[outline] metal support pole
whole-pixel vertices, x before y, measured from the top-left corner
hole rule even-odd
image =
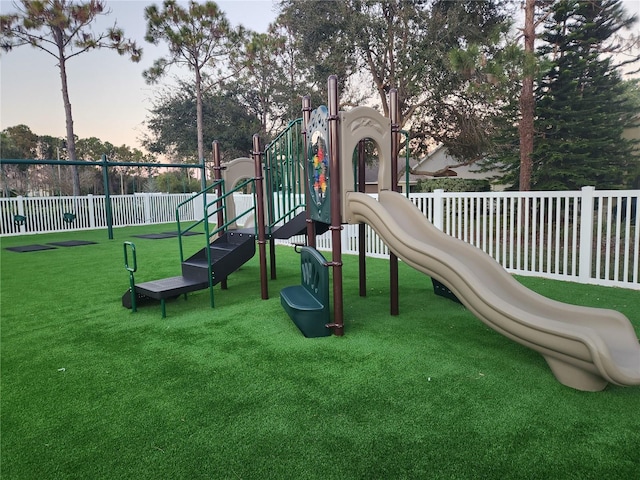
[[[214,176],[214,180],[217,184],[215,189],[217,197],[221,198],[224,193],[220,180],[222,180],[222,173],[220,150],[220,146],[218,141],[214,141],[212,145],[212,153]],[[225,213],[222,208],[222,201],[216,202],[217,216],[217,227],[225,224]],[[227,281],[227,277],[221,281],[221,289],[225,290],[228,288]],[[206,194],[204,194],[203,202],[207,205]],[[224,230],[219,232],[218,236],[221,236],[224,232]],[[205,216],[209,213],[205,212]]]
[[[271,234],[275,223],[275,213],[276,207],[274,197],[276,180],[278,176],[279,141],[268,144],[265,149],[263,165],[264,185],[264,194],[266,197],[266,218],[265,223],[269,230],[269,258],[270,278],[274,281],[277,277],[277,272],[275,248],[275,240]]]
[[[397,89],[393,88],[390,92],[390,110],[391,128],[392,132],[391,137],[391,189],[397,192],[398,188],[398,161],[399,127],[398,100]],[[390,269],[390,315],[399,315],[399,291],[398,268],[398,258],[391,250],[389,255]]]
[[[302,104],[303,120],[302,127],[304,155],[303,154],[304,164],[303,170],[304,174],[304,184],[307,229],[307,244],[315,249],[316,244],[315,227],[314,223],[310,216],[310,205],[311,201],[309,176],[308,147],[307,128],[311,114],[311,100],[309,95],[302,97]]]
[[[222,171],[220,155],[220,149],[218,141],[214,141],[212,145],[212,150],[214,177],[215,182],[218,182],[215,191],[218,198],[220,198],[224,193],[222,190],[222,186],[219,182],[222,178]],[[222,209],[222,201],[218,201],[216,204],[216,209],[218,209],[217,216],[217,222],[218,226],[224,225],[224,213]],[[205,201],[206,204],[206,198]]]
[[[268,291],[267,269],[265,229],[264,201],[263,178],[262,156],[261,152],[259,135],[255,134],[253,137],[253,149],[252,153],[255,164],[255,178],[256,200],[256,210],[258,226],[258,240],[260,269],[261,291],[261,297],[264,301],[269,298]]]
[[[111,241],[114,238],[113,233],[113,216],[110,196],[110,192],[108,170],[107,156],[102,154],[101,160],[103,172],[103,179],[105,195],[105,202],[106,216],[108,233],[108,237]]]
[[[344,335],[343,312],[343,288],[341,250],[341,191],[339,134],[338,95],[337,76],[333,75],[328,78],[328,91],[330,160],[330,183],[331,219],[332,251],[334,313],[333,330],[335,335],[340,336]]]
[[[205,157],[201,157],[200,161],[201,177],[201,189],[203,192],[206,188],[206,166]]]

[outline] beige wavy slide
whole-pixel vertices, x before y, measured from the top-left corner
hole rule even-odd
[[[622,314],[614,310],[577,306],[551,300],[524,287],[507,272],[491,257],[479,249],[440,231],[403,195],[390,191],[381,191],[377,200],[363,193],[349,192],[346,199],[350,223],[364,222],[370,225],[396,255],[409,265],[445,284],[470,311],[488,326],[507,337],[542,354],[558,381],[567,386],[583,391],[598,391],[604,389],[608,382],[622,386],[640,385],[640,344],[630,321]]]

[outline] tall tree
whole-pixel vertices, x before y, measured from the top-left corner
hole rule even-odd
[[[115,24],[104,32],[95,33],[92,29],[92,25],[98,17],[110,13],[103,0],[90,0],[85,2],[69,0],[22,0],[13,4],[17,12],[0,16],[0,47],[7,52],[18,46],[29,45],[42,51],[55,58],[60,74],[66,123],[67,151],[70,160],[76,160],[74,128],[72,110],[68,87],[67,62],[74,57],[94,49],[105,48],[115,50],[119,55],[129,54],[132,61],[136,62],[140,60],[142,52],[133,41],[126,39],[122,30]],[[73,193],[77,196],[80,192],[80,183],[77,166],[73,166]]]
[[[43,190],[55,194],[61,195],[64,193],[71,196],[73,187],[72,182],[68,181],[70,170],[70,166],[52,165],[43,167]],[[40,135],[38,138],[37,156],[35,158],[46,160],[56,159],[61,160],[67,159],[66,153],[66,141],[62,138],[56,137],[49,135]],[[81,192],[82,190],[82,179],[81,182]],[[79,155],[80,159],[83,156]]]
[[[242,50],[234,58],[233,62],[238,65],[239,75],[234,85],[226,85],[227,89],[232,89],[241,97],[243,101],[260,122],[260,134],[262,138],[267,138],[272,126],[276,128],[276,107],[275,102],[278,88],[280,84],[279,77],[278,59],[279,53],[284,46],[284,40],[281,36],[250,32],[249,37]]]
[[[193,158],[200,146],[194,137],[197,102],[193,85],[180,82],[178,88],[169,90],[156,99],[145,124],[150,133],[143,141],[143,145],[151,152],[166,154],[180,160]],[[230,159],[239,156],[246,156],[251,149],[251,139],[253,134],[259,131],[260,125],[257,117],[248,112],[246,107],[231,93],[208,90],[201,98],[201,106],[203,114],[202,129],[203,133],[210,141],[217,140],[221,143],[223,158]]]
[[[10,152],[5,151],[4,146],[1,146],[2,150],[2,158],[31,159],[36,158],[38,149],[38,135],[32,132],[28,126],[22,124],[6,128],[3,132],[11,139],[11,144],[14,148],[11,153],[18,156],[6,156]]]
[[[520,154],[520,166],[519,189],[523,191],[529,191],[531,185],[532,163],[532,157],[534,146],[534,115],[535,108],[534,85],[534,74],[533,67],[535,63],[535,6],[536,0],[525,0],[525,18],[523,31],[525,56],[524,73],[519,101],[521,115],[519,124]]]
[[[560,0],[553,5],[552,14],[547,20],[545,33],[540,37],[546,42],[539,50],[550,62],[540,82],[538,89],[536,128],[539,136],[534,147],[532,183],[536,189],[577,189],[586,185],[595,185],[600,188],[619,188],[623,183],[624,176],[639,159],[633,156],[633,144],[622,136],[624,128],[637,121],[637,108],[632,102],[611,54],[618,48],[613,35],[633,25],[635,18],[626,15],[620,0]]]
[[[7,159],[31,159],[36,158],[38,147],[38,137],[27,125],[16,125],[5,129],[1,132],[0,143],[0,157]],[[29,181],[32,173],[36,172],[37,168],[32,165],[3,165],[1,174],[3,178],[2,184],[3,196],[10,196],[12,190],[16,194],[27,194],[30,185]]]
[[[304,56],[300,50],[300,39],[296,37],[287,25],[276,21],[270,25],[266,33],[250,32],[243,49],[233,55],[233,62],[237,64],[236,69],[239,73],[235,82],[225,83],[225,89],[234,93],[238,100],[245,104],[248,110],[260,120],[260,134],[268,141],[278,133],[292,120],[301,116],[301,92],[313,95],[312,104],[326,103],[326,93],[319,93],[325,90],[326,78],[322,79],[322,88],[318,88],[314,69],[310,67],[309,58]]]
[[[289,45],[293,47],[288,63],[298,71],[294,74],[291,70],[288,78],[302,76],[308,89],[300,94],[315,94],[326,103],[327,95],[327,78],[334,73],[343,83],[358,71],[358,65],[354,53],[354,30],[350,24],[355,20],[354,0],[340,1],[307,2],[292,0],[281,0],[279,5],[280,13],[271,31],[284,37]]]
[[[184,66],[194,73],[194,82],[196,105],[196,127],[198,160],[203,161],[205,157],[203,130],[203,93],[211,87],[211,75],[208,68],[220,75],[220,68],[227,59],[234,44],[241,32],[233,32],[225,16],[216,3],[209,1],[202,3],[191,0],[186,9],[173,0],[164,0],[161,10],[155,5],[145,8],[145,18],[147,22],[146,40],[156,45],[162,41],[168,43],[169,55],[156,60],[151,68],[145,71],[143,75],[147,82],[154,83],[166,74],[171,65]],[[205,186],[206,179],[202,177],[202,186]],[[218,71],[212,69],[218,66]]]
[[[498,49],[498,42],[508,26],[506,6],[512,2],[508,0],[407,0],[300,2],[293,0],[283,0],[280,20],[287,23],[299,38],[301,51],[312,59],[317,59],[317,72],[345,74],[344,85],[361,89],[370,85],[379,109],[388,114],[387,95],[390,88],[397,88],[400,105],[401,125],[410,127],[415,146],[425,148],[433,138],[451,148],[456,156],[475,155],[474,149],[454,148],[461,144],[460,140],[486,123],[483,119],[481,103],[469,86],[471,79],[452,67],[449,55],[452,50],[475,45],[482,56],[490,58]]]

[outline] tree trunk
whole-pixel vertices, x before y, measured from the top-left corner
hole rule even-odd
[[[3,194],[2,196],[7,198],[10,197],[10,191],[7,179],[7,170],[6,165],[2,165],[0,169],[2,173],[2,188]]]
[[[534,71],[534,51],[535,29],[534,20],[535,4],[535,0],[526,0],[525,9],[524,39],[525,53],[524,76],[522,86],[521,95],[519,101],[521,113],[521,118],[519,126],[520,148],[520,166],[519,191],[529,191],[531,187],[532,163],[534,124],[534,112],[535,108],[534,89],[534,81],[533,77]]]
[[[59,67],[61,79],[63,103],[65,111],[66,127],[67,147],[68,159],[72,161],[76,161],[75,139],[73,125],[72,110],[68,92],[68,86],[66,68],[66,59],[64,51],[64,40],[60,29],[54,27],[54,34],[58,48],[59,53],[58,57],[59,61]],[[77,165],[72,165],[73,196],[80,196],[80,179]]]
[[[205,162],[203,131],[203,114],[202,91],[202,79],[199,68],[196,64],[196,80],[195,84],[196,90],[196,109],[198,156],[198,164],[201,165]],[[201,180],[201,188],[203,191],[206,187],[206,178],[205,169],[200,170]]]

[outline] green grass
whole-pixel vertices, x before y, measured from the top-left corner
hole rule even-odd
[[[604,479],[636,478],[640,467],[640,387],[610,387],[599,393],[580,392],[558,384],[540,355],[490,330],[459,305],[434,295],[428,278],[400,264],[400,316],[389,316],[387,261],[368,260],[368,297],[359,298],[357,257],[344,257],[345,337],[305,339],[280,307],[279,289],[299,282],[298,256],[289,248],[278,247],[278,279],[269,283],[270,300],[260,300],[258,256],[230,278],[228,291],[215,290],[216,309],[210,309],[206,290],[167,303],[167,318],[162,320],[159,305],[142,306],[135,315],[121,306],[121,298],[129,283],[124,267],[122,241],[134,240],[138,253],[137,282],[179,274],[177,239],[139,240],[131,234],[167,231],[171,226],[115,229],[115,240],[107,240],[106,231],[75,232],[1,239],[1,474],[3,479],[289,479],[546,478]],[[562,301],[617,309],[628,316],[640,334],[640,296],[637,291],[580,285],[532,278],[519,278],[528,287]],[[99,244],[29,253],[8,252],[4,247],[71,239],[93,240]],[[186,238],[193,250],[203,239],[199,236]]]

